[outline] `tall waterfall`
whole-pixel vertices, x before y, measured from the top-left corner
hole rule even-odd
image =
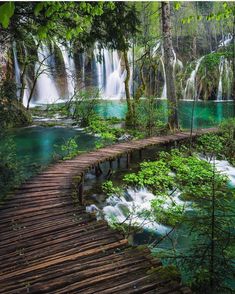
[[[20,69],[18,59],[17,57],[16,44],[17,43],[13,42],[13,48],[12,46],[13,52],[14,65],[15,75],[15,79],[17,90],[17,96],[19,99],[20,93],[20,87],[21,83],[20,78]]]
[[[46,45],[42,43],[38,48],[38,61],[35,66],[35,74],[39,73],[39,76],[37,80],[37,101],[41,103],[53,103],[59,100],[59,96],[55,83],[54,78],[51,71],[50,60],[51,53]]]
[[[74,93],[75,87],[75,80],[76,73],[75,69],[74,58],[71,52],[70,51],[69,45],[67,43],[67,47],[62,44],[59,43],[57,44],[61,51],[63,58],[66,72],[66,76],[68,88],[68,93],[70,98]]]
[[[167,91],[166,78],[166,74],[164,62],[164,50],[161,39],[160,41],[159,39],[156,44],[153,48],[152,52],[153,56],[156,55],[159,50],[160,50],[161,54],[160,61],[162,66],[162,70],[164,81],[161,97],[163,99],[167,98]],[[173,71],[173,75],[176,76],[176,72],[177,68],[178,67],[182,69],[183,68],[183,64],[177,57],[175,50],[173,48],[173,57],[174,57],[172,61]]]
[[[191,73],[191,74],[186,83],[186,86],[184,92],[184,99],[188,99],[192,100],[197,99],[197,92],[196,77],[199,67],[204,56],[197,60],[195,68]]]
[[[124,82],[126,74],[124,70],[122,70],[121,58],[116,50],[109,50],[105,48],[100,50],[96,46],[94,50],[94,55],[96,59],[96,74],[98,82],[97,84],[99,89],[105,98],[120,99],[124,94]],[[100,61],[99,59],[100,56]]]
[[[220,101],[224,99],[228,100],[231,98],[232,82],[233,74],[232,70],[232,66],[229,61],[228,59],[227,59],[223,56],[221,56],[219,66],[219,80],[217,94],[217,101]]]
[[[224,61],[224,57],[222,56],[220,60],[219,69],[219,81],[218,88],[217,97],[217,101],[221,101],[222,100],[223,92],[222,77],[223,77]]]
[[[20,78],[21,73],[18,59],[17,55],[16,44],[17,43],[13,42],[13,47],[12,45],[14,63],[14,72],[16,84],[17,90],[16,94],[18,99],[20,98],[21,86],[22,88],[21,81],[21,76]],[[28,100],[28,98],[30,94],[29,87],[29,83],[26,76],[26,88],[24,89],[23,100],[23,105],[26,106],[27,106]],[[26,56],[27,56],[27,52],[25,48],[24,47],[25,55]]]
[[[163,89],[161,95],[162,100],[163,98],[167,98],[167,90],[166,79],[165,64],[164,66],[163,56],[161,56],[160,61],[161,61],[163,73],[164,81]]]

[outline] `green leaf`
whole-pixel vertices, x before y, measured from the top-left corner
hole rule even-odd
[[[54,12],[54,7],[52,6],[48,8],[45,14],[46,17],[50,17]]]
[[[14,14],[15,6],[13,2],[8,2],[0,6],[0,23],[2,24],[3,28],[7,28],[9,25],[10,19],[13,15]]]
[[[177,1],[174,3],[174,7],[177,12],[181,7],[181,3]]]
[[[38,16],[41,11],[44,7],[44,3],[42,2],[41,2],[37,4],[34,10],[35,17],[36,16]]]

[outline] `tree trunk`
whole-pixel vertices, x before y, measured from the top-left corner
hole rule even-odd
[[[173,131],[174,131],[179,128],[178,127],[178,116],[177,103],[175,87],[175,82],[173,68],[173,60],[174,58],[172,40],[171,28],[170,15],[170,6],[169,2],[161,2],[162,14],[162,23],[163,37],[164,57],[164,61],[166,76],[167,95],[169,112],[168,119],[169,128]]]
[[[124,82],[125,86],[126,99],[127,103],[127,111],[126,120],[126,124],[131,126],[133,123],[134,118],[133,115],[133,107],[132,103],[131,98],[129,87],[130,75],[130,69],[127,52],[125,49],[123,53],[124,56],[124,60],[126,72],[126,78]]]
[[[33,85],[31,90],[30,93],[27,103],[27,109],[28,111],[29,107],[34,91],[36,86],[37,78],[39,77],[35,77],[34,82],[33,80]]]

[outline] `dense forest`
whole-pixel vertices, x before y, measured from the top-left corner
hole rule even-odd
[[[161,272],[153,270],[155,282],[158,277],[180,281],[195,293],[233,293],[235,286],[234,276],[235,156],[235,2],[191,1],[150,1],[123,2],[113,1],[67,1],[10,2],[2,1],[0,5],[0,205],[1,213],[10,208],[12,194],[23,184],[59,162],[66,168],[66,162],[73,162],[91,151],[104,152],[118,144],[126,148],[127,156],[93,164],[94,169],[87,172],[79,185],[73,183],[85,197],[86,211],[98,220],[105,220],[111,228],[120,233],[132,244],[141,250],[147,247],[152,256],[161,260]],[[139,156],[127,149],[135,143]],[[69,196],[74,206],[78,205],[73,192]],[[157,138],[165,144],[149,144],[144,142],[155,142]],[[179,136],[183,134],[188,138],[178,141]],[[31,292],[27,285],[27,293],[47,293],[43,292]],[[45,187],[45,198],[50,194]],[[33,199],[30,207],[36,205]],[[1,251],[1,234],[0,230],[0,255]],[[73,181],[77,181],[73,174]]]

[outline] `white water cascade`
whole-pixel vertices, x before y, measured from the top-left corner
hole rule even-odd
[[[13,42],[13,51],[14,65],[15,75],[15,79],[17,90],[17,95],[18,99],[20,95],[20,89],[21,85],[20,78],[20,69],[18,59],[17,57],[16,44],[17,43]]]
[[[37,102],[46,104],[47,103],[54,103],[58,101],[59,100],[59,96],[52,73],[51,74],[51,69],[49,60],[51,55],[49,50],[46,45],[42,43],[38,48],[38,61],[35,66],[35,74],[37,74],[37,72],[41,73],[38,78],[37,81],[37,94],[38,92],[37,99],[38,97]]]
[[[165,67],[164,63],[163,58],[162,56],[160,59],[162,66],[164,81],[163,89],[162,92],[161,97],[162,99],[166,99],[167,97],[167,92],[166,77]]]
[[[228,100],[231,98],[232,82],[233,74],[232,69],[232,65],[230,61],[222,56],[221,55],[219,66],[219,80],[217,94],[217,101],[222,101],[223,99]]]
[[[16,94],[18,99],[20,97],[20,93],[22,85],[21,84],[21,79],[20,77],[21,73],[19,64],[17,55],[16,44],[17,43],[13,42],[13,50],[14,68],[14,72],[16,84],[17,89],[17,93]],[[23,104],[26,108],[27,104],[29,95],[30,95],[29,84],[27,77],[26,78],[26,87],[24,90],[23,100]],[[26,56],[27,56],[27,52],[25,48],[24,47],[25,55]]]
[[[191,74],[186,83],[186,86],[184,92],[184,99],[192,100],[197,99],[197,89],[196,80],[196,76],[202,60],[204,57],[204,56],[197,60],[195,68],[191,73]]]
[[[66,77],[67,81],[69,98],[74,94],[75,84],[75,79],[76,73],[75,69],[74,58],[69,47],[69,44],[66,46],[62,44],[59,43],[57,44],[61,51],[63,57],[66,73]]]
[[[152,53],[154,57],[157,54],[158,50],[161,50],[161,55],[160,60],[162,67],[163,76],[164,80],[164,83],[161,95],[161,99],[163,99],[167,98],[167,91],[166,78],[166,74],[164,62],[164,51],[163,46],[161,40],[158,40],[156,44],[153,48]],[[183,67],[183,63],[177,57],[175,50],[173,48],[173,54],[174,58],[172,61],[173,71],[174,77],[176,74],[176,70],[178,66],[181,70]]]
[[[96,46],[94,50],[94,54],[96,62],[95,63],[96,74],[98,82],[97,82],[99,90],[105,98],[118,99],[122,98],[124,95],[124,82],[126,74],[125,70],[122,69],[121,58],[116,50],[109,50],[105,48],[100,50]],[[100,56],[100,61],[99,59]]]
[[[218,47],[225,47],[229,45],[233,39],[233,37],[231,33],[229,33],[229,34],[223,37],[220,41]]]
[[[223,97],[222,98],[223,94],[223,88],[222,81],[224,66],[224,57],[222,56],[220,60],[219,69],[219,81],[218,88],[217,97],[217,101],[221,101]]]
[[[225,75],[225,79],[227,83],[227,94],[226,98],[227,100],[231,99],[232,84],[233,74],[232,66],[232,62],[226,59],[225,58],[224,69]]]
[[[154,230],[159,234],[163,235],[169,232],[170,228],[155,221],[150,219],[145,218],[143,212],[147,210],[151,210],[151,201],[157,196],[155,196],[144,188],[139,190],[127,189],[126,195],[120,197],[113,195],[106,200],[106,205],[101,211],[94,205],[87,207],[87,212],[97,212],[97,219],[102,218],[101,214],[109,222],[113,220],[118,223],[133,226],[140,226],[144,228]]]

